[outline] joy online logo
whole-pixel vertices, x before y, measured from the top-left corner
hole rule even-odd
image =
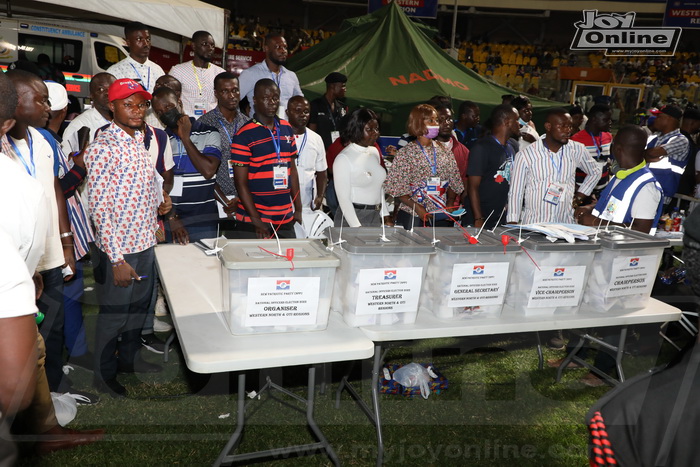
[[[291,285],[291,281],[289,280],[277,280],[276,283],[276,290],[287,290],[289,289]]]
[[[631,258],[630,261],[629,265],[633,267],[636,266],[638,266],[639,262],[639,258]]]
[[[605,55],[610,56],[632,55],[647,56],[674,56],[682,28],[678,27],[634,27],[635,13],[631,12],[623,14],[612,13],[599,14],[597,10],[583,10],[583,20],[574,24],[576,32],[570,48],[574,50],[605,50]]]
[[[397,275],[396,270],[385,270],[384,273],[384,280],[392,280],[396,279]]]
[[[484,274],[485,267],[483,266],[485,265],[475,265],[473,268],[473,274],[478,275]]]
[[[562,277],[564,276],[565,268],[556,268],[555,267],[553,276],[556,277]]]

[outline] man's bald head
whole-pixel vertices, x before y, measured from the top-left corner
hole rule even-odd
[[[630,124],[622,127],[616,135],[613,141],[613,154],[622,168],[631,168],[641,163],[644,159],[644,153],[647,141],[647,133],[639,126]]]
[[[278,88],[277,84],[271,79],[267,78],[264,78],[257,81],[254,87],[254,97],[261,94],[265,90],[273,87]]]
[[[305,103],[309,101],[303,96],[301,96],[297,95],[290,98],[287,105],[287,108],[292,107],[292,105],[299,103]]]

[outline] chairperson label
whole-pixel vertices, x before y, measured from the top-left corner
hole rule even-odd
[[[611,280],[604,297],[608,298],[639,294],[650,294],[655,280],[659,259],[658,255],[646,255],[648,256],[618,257],[613,260],[612,269]]]
[[[553,307],[560,307],[575,306],[579,305],[584,283],[586,266],[542,266],[540,270],[535,270],[533,284],[528,303],[528,308]]]
[[[455,264],[453,268],[452,279],[448,303],[448,307],[474,306],[499,305],[503,303],[506,289],[509,267],[509,262],[499,262],[497,263],[477,263]]]
[[[316,325],[319,302],[320,290],[320,277],[269,277],[265,278],[248,278],[248,294],[246,315],[244,321],[244,326],[249,327],[297,325]]]
[[[356,311],[356,315],[362,315],[388,313],[408,313],[417,311],[419,296],[421,287],[423,267],[410,267],[408,268],[395,268],[361,269],[358,275],[359,284]]]

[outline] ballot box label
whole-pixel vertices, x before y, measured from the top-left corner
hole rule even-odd
[[[533,283],[528,302],[528,308],[578,306],[581,298],[586,270],[586,266],[541,266],[541,269],[535,270]]]
[[[417,311],[423,273],[423,267],[409,267],[405,268],[390,268],[360,269],[358,276],[358,297],[355,314],[360,315],[391,313],[408,313]]]
[[[606,290],[605,297],[608,298],[639,294],[650,294],[655,280],[659,259],[657,255],[648,255],[644,256],[623,256],[613,259],[611,279],[609,286]]]
[[[448,304],[449,307],[472,306],[499,305],[503,303],[506,289],[509,267],[509,262],[500,262],[496,263],[472,263],[454,264]]]
[[[244,327],[299,325],[312,325],[316,323],[319,303],[320,289],[320,277],[266,277],[264,278],[248,278],[248,286],[247,309],[244,321]]]

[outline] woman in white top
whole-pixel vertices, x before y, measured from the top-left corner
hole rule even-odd
[[[386,177],[386,170],[381,166],[379,153],[374,144],[379,136],[379,128],[377,115],[371,109],[361,108],[352,112],[345,128],[341,134],[341,139],[349,144],[338,154],[333,164],[334,183],[339,207],[334,219],[335,225],[355,227],[366,226],[380,226],[383,220],[388,225],[393,225],[386,205],[383,184]]]
[[[512,100],[511,104],[518,111],[519,115],[520,131],[519,150],[522,150],[537,140],[539,136],[532,118],[533,111],[531,102],[526,96],[519,96]]]

